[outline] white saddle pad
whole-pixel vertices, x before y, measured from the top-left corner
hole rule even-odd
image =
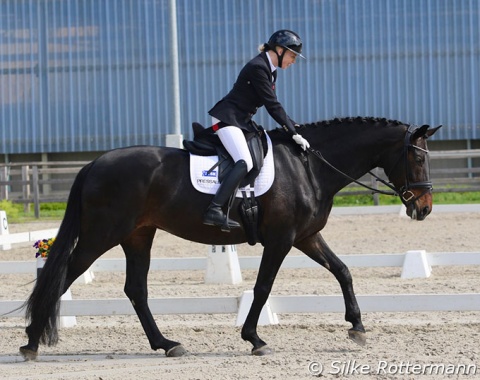
[[[218,178],[218,167],[213,170],[209,173],[208,172],[218,161],[218,156],[199,156],[190,154],[190,176],[192,184],[197,191],[208,194],[215,194],[220,185]],[[271,141],[267,133],[268,151],[264,160],[264,164],[259,174],[255,180],[253,188],[256,196],[260,196],[269,190],[273,182],[275,174],[273,155],[273,149]],[[240,188],[235,197],[242,197],[241,190],[251,191],[253,189],[249,186]]]

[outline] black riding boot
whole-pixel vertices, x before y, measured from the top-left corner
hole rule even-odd
[[[204,215],[203,219],[203,223],[207,225],[222,226],[227,226],[230,228],[237,228],[241,225],[234,220],[228,219],[221,208],[226,204],[233,192],[237,190],[240,183],[247,174],[247,166],[244,160],[238,160],[226,178],[224,178],[210,205]]]

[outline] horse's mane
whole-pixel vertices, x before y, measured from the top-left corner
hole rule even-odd
[[[405,125],[405,123],[400,121],[379,117],[366,117],[359,116],[355,117],[343,117],[341,118],[337,117],[329,120],[325,120],[303,124],[297,129],[299,133],[302,133],[302,130],[318,128],[334,127],[340,125],[351,124],[360,125],[372,125],[374,124],[380,127],[385,126],[394,126]],[[273,133],[277,138],[286,137],[290,138],[290,135],[285,133],[282,128],[277,128],[268,132]]]
[[[325,120],[312,123],[307,123],[302,126],[308,128],[315,127],[319,127],[334,126],[340,124],[368,124],[391,125],[402,125],[406,124],[400,121],[385,118],[377,117],[364,117],[358,116],[356,117],[352,117],[334,118],[329,120]]]

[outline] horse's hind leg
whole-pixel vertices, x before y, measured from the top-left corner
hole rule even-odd
[[[65,278],[61,292],[58,297],[53,298],[51,294],[48,295],[49,303],[54,304],[58,302],[60,295],[65,293],[74,281],[90,267],[93,262],[105,252],[113,246],[109,246],[103,245],[97,241],[93,242],[96,238],[92,237],[91,239],[80,239],[71,253],[68,257],[68,263]],[[26,330],[28,337],[28,344],[20,348],[21,354],[28,360],[35,360],[38,353],[38,347],[40,342],[50,345],[54,345],[58,340],[57,326],[56,323],[48,326],[50,332],[42,338],[42,332],[45,328],[46,320],[38,317],[31,319],[30,323]],[[58,277],[62,274],[55,272],[50,278]],[[44,299],[41,306],[45,306],[46,303]]]
[[[166,339],[159,330],[155,322],[148,305],[148,298],[147,279],[150,262],[150,252],[156,228],[145,227],[135,231],[124,241],[121,244],[126,256],[126,280],[124,289],[125,293],[130,300],[136,312],[149,341],[150,345],[153,350],[164,349],[167,356],[171,357],[184,355],[186,351],[180,343]]]
[[[114,245],[93,244],[91,240],[86,238],[81,238],[78,242],[69,259],[68,268],[63,291],[64,294],[75,280],[88,270],[93,263],[102,255],[114,246]]]
[[[345,320],[351,322],[353,327],[349,331],[349,338],[358,344],[363,346],[366,342],[365,330],[361,318],[361,313],[354,293],[352,277],[348,268],[334,253],[327,245],[320,233],[318,233],[308,238],[303,240],[294,246],[299,249],[315,261],[323,266],[331,272],[338,281],[341,287],[344,299],[346,309]]]

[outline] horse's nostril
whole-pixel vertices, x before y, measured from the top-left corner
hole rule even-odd
[[[418,220],[423,220],[427,217],[430,212],[430,207],[428,206],[426,206],[420,210],[417,216],[418,218]]]

